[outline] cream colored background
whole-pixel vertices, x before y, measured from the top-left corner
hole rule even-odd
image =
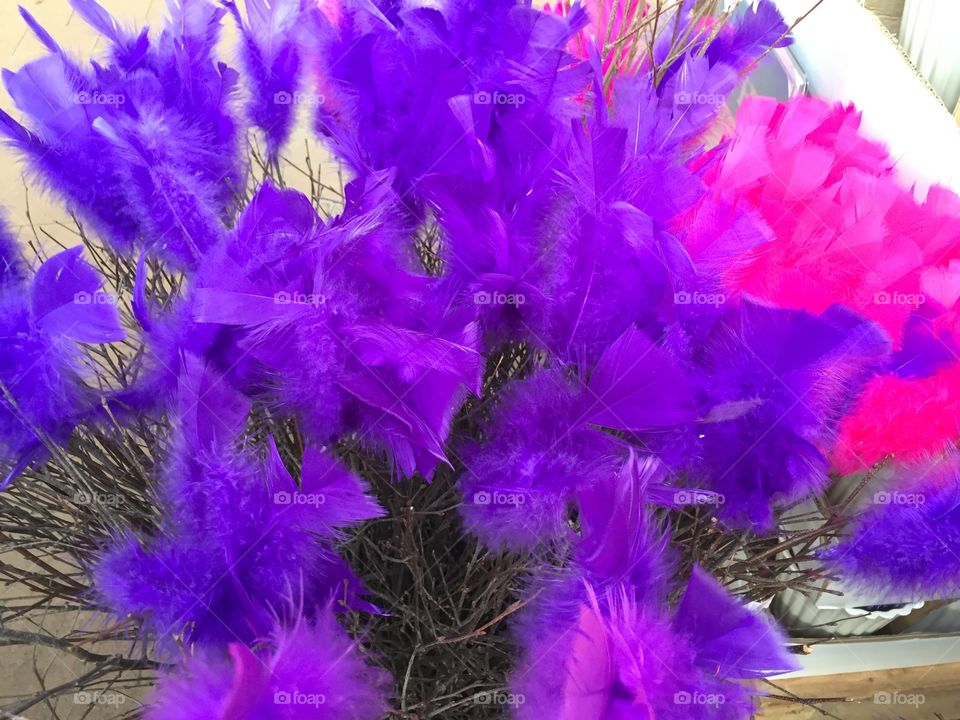
[[[899,31],[904,4],[904,0],[863,0],[863,4],[869,9],[876,13],[893,35],[897,36]]]

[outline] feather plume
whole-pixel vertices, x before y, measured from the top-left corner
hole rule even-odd
[[[922,462],[905,463],[897,468],[890,482],[880,488],[870,497],[839,543],[822,554],[827,567],[840,572],[848,585],[880,593],[891,602],[905,602],[923,599],[955,597],[960,588],[960,564],[955,549],[960,546],[960,457],[953,448],[947,454]]]
[[[29,281],[22,273],[18,258],[9,259],[12,248],[3,247],[3,273],[0,285],[0,383],[4,389],[0,402],[0,452],[6,476],[0,486],[1,491],[32,461],[46,457],[47,444],[65,445],[77,423],[92,419],[99,402],[99,394],[83,382],[89,371],[78,343],[100,344],[121,341],[125,336],[112,294],[101,290],[102,282],[96,271],[83,260],[81,247],[66,250],[43,262]]]
[[[233,720],[331,720],[345,718],[356,720],[376,720],[387,710],[386,696],[389,680],[383,671],[368,664],[356,643],[350,640],[328,610],[317,614],[315,621],[300,619],[291,626],[278,628],[255,649],[239,643],[231,643],[228,653],[203,653],[187,661],[180,670],[162,677],[157,690],[147,705],[145,717],[149,720],[208,720],[216,716]]]

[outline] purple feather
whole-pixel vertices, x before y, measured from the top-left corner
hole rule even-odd
[[[156,692],[147,705],[145,717],[149,720],[209,720],[216,717],[225,720],[342,720],[375,720],[388,710],[386,699],[391,684],[385,671],[367,664],[356,643],[350,640],[329,611],[322,611],[313,622],[302,619],[291,627],[277,629],[254,650],[244,644],[231,643],[228,654],[203,653],[188,660],[180,670],[161,678]]]
[[[251,452],[235,448],[250,403],[230,389],[219,376],[192,359],[181,377],[172,453],[165,463],[161,493],[165,509],[160,535],[142,540],[127,534],[106,548],[93,572],[95,590],[101,602],[118,615],[134,613],[142,616],[165,648],[174,634],[188,630],[187,639],[209,645],[229,642],[238,638],[248,642],[269,630],[268,619],[290,607],[300,593],[321,602],[334,597],[345,598],[350,607],[366,609],[372,607],[360,597],[363,587],[335,554],[333,543],[339,538],[339,529],[382,514],[359,479],[333,459],[311,449],[305,456],[299,489],[271,443],[265,466]]]
[[[711,669],[717,676],[733,678],[760,678],[784,673],[799,669],[799,663],[786,652],[787,638],[768,614],[743,606],[714,579],[698,566],[694,567],[682,600],[676,611],[674,627],[678,633],[696,639],[697,665]]]
[[[689,423],[696,417],[692,387],[684,372],[668,353],[654,344],[637,328],[631,327],[606,350],[597,363],[586,386],[581,414],[587,423],[631,433],[641,433],[647,430]]]
[[[577,495],[581,528],[581,534],[574,557],[575,570],[595,586],[606,587],[629,582],[637,587],[637,593],[656,591],[666,583],[670,566],[666,537],[658,527],[647,505],[651,501],[650,490],[662,484],[667,471],[655,457],[641,457],[631,452],[619,472],[580,490]]]
[[[21,256],[16,237],[13,234],[5,214],[0,211],[0,289],[7,286],[21,286],[26,282],[27,274],[25,264]]]
[[[622,449],[613,438],[585,427],[577,412],[580,395],[577,384],[565,377],[561,370],[538,370],[532,377],[514,382],[503,391],[500,401],[484,431],[483,444],[462,449],[460,454],[465,467],[459,483],[465,501],[461,511],[468,527],[491,547],[521,549],[562,537],[569,532],[567,524],[568,506],[573,502],[577,489],[613,476],[620,464]]]
[[[728,522],[764,530],[772,528],[774,506],[804,498],[826,486],[828,465],[823,453],[832,445],[840,418],[860,392],[865,382],[881,367],[888,357],[889,345],[881,329],[850,311],[834,306],[818,317],[799,311],[779,310],[744,301],[742,307],[727,310],[724,317],[692,345],[697,356],[694,375],[700,385],[700,421],[692,431],[698,436],[689,444],[674,438],[665,442],[672,459],[687,467],[688,477],[725,497],[718,514]]]
[[[460,0],[437,7],[376,7],[373,3],[347,2],[336,27],[326,24],[318,31],[320,58],[326,79],[324,104],[319,109],[316,128],[356,173],[396,168],[396,187],[408,208],[419,217],[424,200],[422,182],[432,176],[482,176],[493,169],[493,162],[525,164],[530,159],[537,163],[548,157],[537,143],[551,144],[544,116],[567,119],[578,112],[572,97],[587,84],[587,69],[564,52],[564,45],[587,21],[582,9],[564,19],[504,0],[485,0],[475,3]],[[504,146],[495,149],[485,145],[499,135]]]
[[[695,569],[683,601],[674,615],[669,614],[655,594],[642,600],[633,585],[619,585],[598,592],[588,583],[575,590],[571,584],[554,586],[529,609],[520,629],[526,652],[512,679],[512,687],[526,699],[518,708],[518,718],[556,717],[565,720],[640,720],[653,717],[671,720],[687,720],[695,710],[697,717],[739,720],[750,716],[753,709],[751,689],[736,680],[782,673],[798,667],[786,651],[784,635],[770,623],[742,607],[700,569]],[[727,618],[718,626],[705,620]]]
[[[82,382],[87,372],[83,355],[76,343],[107,343],[122,340],[124,335],[113,295],[101,290],[102,282],[96,271],[82,259],[82,247],[61,252],[43,263],[29,282],[19,274],[18,261],[8,262],[8,248],[4,248],[4,267],[14,269],[4,273],[0,288],[0,379],[4,390],[0,403],[0,456],[7,472],[1,490],[33,460],[45,456],[44,446],[50,443],[65,444],[77,423],[90,418],[98,404],[98,394]]]
[[[212,53],[223,13],[198,0],[171,3],[171,21],[153,46],[146,33],[130,35],[94,0],[74,0],[75,9],[113,43],[113,63],[105,67],[93,62],[92,72],[74,64],[30,15],[23,16],[52,54],[28,64],[15,73],[4,71],[4,83],[20,110],[27,116],[30,131],[5,114],[0,129],[23,155],[42,182],[59,195],[119,253],[130,254],[137,242],[181,266],[191,266],[222,234],[242,177],[235,127],[228,104],[237,75],[214,61]]]
[[[741,71],[747,69],[768,49],[789,45],[792,41],[788,34],[789,29],[773,0],[761,0],[753,7],[746,3],[740,4],[717,36],[706,49],[706,55],[712,63],[724,63]]]
[[[481,367],[474,311],[454,308],[446,285],[415,271],[412,256],[402,243],[410,237],[398,220],[399,200],[390,188],[389,174],[369,176],[348,186],[345,213],[324,226],[304,196],[267,185],[260,189],[227,243],[206,260],[194,296],[197,322],[234,328],[239,335],[236,346],[260,364],[259,376],[251,379],[250,391],[300,419],[307,434],[319,444],[336,440],[350,421],[364,447],[387,452],[403,475],[420,472],[428,477],[446,457],[443,446],[454,415],[467,392],[478,391]]]
[[[702,136],[731,92],[739,83],[744,72],[769,49],[789,44],[788,29],[772,0],[761,0],[754,11],[743,2],[716,35],[690,28],[688,18],[677,17],[677,34],[665,28],[655,49],[661,81],[655,86],[650,76],[653,70],[648,62],[637,76],[619,78],[615,83],[613,101],[615,122],[630,132],[628,144],[636,154],[665,154],[683,157],[698,149]],[[691,31],[692,48],[668,65],[665,56],[669,39]],[[703,47],[707,38],[712,39],[707,48]]]
[[[848,585],[880,593],[892,602],[955,597],[960,588],[960,564],[955,549],[960,546],[960,457],[953,451],[942,458],[898,468],[893,481],[872,495],[837,546],[824,553],[824,560],[829,567],[841,573]]]
[[[235,2],[225,3],[235,19],[243,38],[243,63],[248,75],[251,95],[246,110],[252,122],[265,133],[268,157],[275,160],[291,131],[300,94],[298,90],[301,55],[295,36],[306,19],[299,0],[245,0],[248,22],[244,23]],[[310,98],[320,102],[313,94]]]

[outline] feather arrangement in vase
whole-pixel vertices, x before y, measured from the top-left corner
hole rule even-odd
[[[502,717],[595,720],[751,717],[764,678],[797,669],[788,636],[759,605],[781,589],[835,577],[907,599],[957,593],[960,569],[935,548],[958,545],[957,476],[960,199],[936,187],[922,202],[896,181],[886,149],[859,133],[857,110],[812,99],[747,99],[720,145],[703,146],[722,104],[766,51],[789,43],[789,31],[770,0],[726,11],[598,2],[541,10],[519,0],[169,2],[169,22],[158,32],[128,29],[92,0],[70,0],[110,49],[90,65],[78,62],[26,11],[21,12],[48,55],[2,77],[22,117],[0,114],[0,131],[25,162],[31,179],[75,212],[81,245],[29,258],[9,232],[0,234],[0,385],[3,539],[50,573],[2,567],[48,603],[97,611],[99,639],[126,641],[126,654],[75,653],[96,666],[90,681],[157,683],[142,716],[160,719]],[[310,196],[288,187],[286,151],[300,112],[348,182],[332,189],[308,169]],[[841,474],[867,472],[862,491],[883,466],[887,496],[925,499],[901,506],[848,500],[803,531],[795,529],[804,502],[826,496]],[[218,34],[229,19],[241,36],[238,71],[218,59]],[[76,651],[82,639],[69,635],[55,646]],[[36,695],[10,707],[17,713],[44,699]]]

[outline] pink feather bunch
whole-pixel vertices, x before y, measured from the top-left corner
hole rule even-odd
[[[845,474],[868,467],[888,456],[907,462],[940,453],[956,438],[960,424],[960,366],[956,352],[957,300],[960,295],[960,198],[944,188],[933,187],[922,202],[896,177],[895,162],[883,146],[865,137],[860,130],[860,114],[852,107],[800,96],[783,105],[770,98],[748,98],[738,112],[735,132],[716,149],[693,163],[709,190],[699,205],[676,223],[688,231],[687,248],[694,257],[717,254],[712,236],[696,229],[710,227],[699,216],[720,205],[748,214],[767,239],[749,248],[718,249],[729,257],[722,282],[730,294],[745,294],[776,306],[820,313],[835,303],[847,305],[883,327],[897,351],[887,372],[873,379],[852,412],[844,419],[833,455],[834,468]],[[924,367],[914,366],[922,354]]]

